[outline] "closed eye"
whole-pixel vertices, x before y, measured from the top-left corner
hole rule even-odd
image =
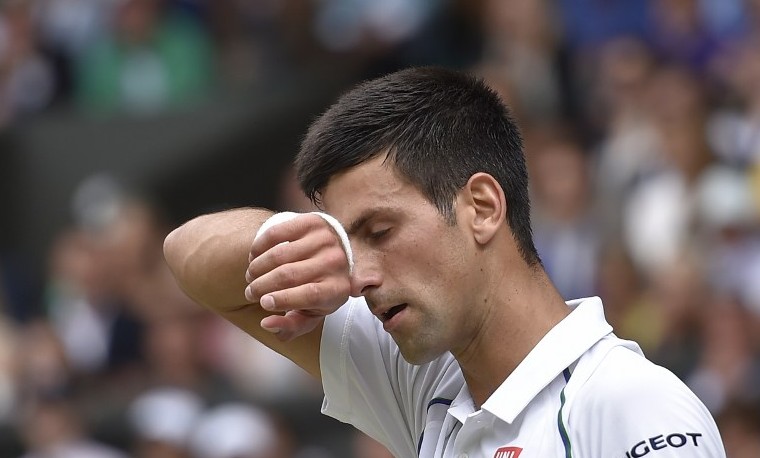
[[[390,232],[391,228],[387,228],[379,231],[369,232],[368,237],[370,240],[377,241],[381,240],[384,237]]]

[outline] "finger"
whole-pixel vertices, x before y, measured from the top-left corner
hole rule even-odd
[[[315,248],[312,240],[306,239],[297,240],[291,243],[286,242],[275,246],[269,249],[262,254],[253,258],[253,251],[249,257],[249,263],[245,273],[245,277],[248,283],[281,265],[307,259],[313,255]]]
[[[350,290],[350,281],[346,279],[336,278],[320,282],[304,284],[296,287],[274,291],[263,295],[259,301],[262,307],[267,311],[280,312],[292,310],[298,310],[324,314],[330,313],[347,301]]]
[[[285,242],[291,242],[301,238],[322,224],[327,225],[319,216],[311,214],[302,214],[293,219],[282,222],[271,227],[256,237],[251,246],[249,259],[253,260],[271,248]]]
[[[346,292],[350,289],[350,278],[346,275],[347,261],[345,254],[341,248],[333,247],[329,249],[324,249],[316,255],[301,261],[286,263],[260,275],[257,267],[249,267],[250,270],[246,272],[246,279],[250,281],[245,290],[245,297],[252,302],[257,302],[265,295],[275,292],[313,283],[338,283],[343,285]],[[343,290],[335,288],[338,293],[342,294]],[[278,308],[274,309],[283,311],[289,308]],[[331,290],[327,289],[328,295]]]
[[[283,315],[272,315],[263,319],[260,324],[262,328],[276,335],[279,340],[284,341],[289,341],[295,338],[313,331],[323,320],[325,316],[310,314],[299,311],[290,311]]]
[[[270,271],[256,277],[251,281],[246,289],[246,297],[250,300],[258,301],[264,295],[278,291],[296,287],[307,284],[317,282],[324,277],[324,264],[317,259],[310,258],[305,260],[283,264]],[[288,310],[287,309],[275,309],[281,311]]]
[[[310,233],[289,243],[284,243],[274,246],[250,261],[246,274],[246,278],[249,283],[255,279],[273,270],[278,267],[286,264],[304,260],[314,257],[320,249],[324,247],[326,242],[324,237],[320,237],[319,234]]]

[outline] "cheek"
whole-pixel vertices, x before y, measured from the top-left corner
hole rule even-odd
[[[468,248],[462,235],[455,228],[445,227],[420,228],[419,230],[411,231],[386,246],[378,256],[378,260],[383,270],[387,275],[395,277],[399,281],[423,291],[446,289],[456,287],[461,287],[461,283],[470,275],[470,265],[472,261],[472,252]]]
[[[428,276],[427,281],[430,286],[434,285],[445,292],[452,299],[464,290],[469,288],[472,275],[470,254],[463,245],[462,241],[448,237],[433,239],[437,242],[426,250],[425,267]]]

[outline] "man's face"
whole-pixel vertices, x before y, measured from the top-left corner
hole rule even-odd
[[[391,163],[383,164],[384,154],[332,177],[322,196],[325,210],[337,218],[348,232],[354,254],[355,266],[352,281],[352,296],[365,296],[371,310],[383,323],[384,328],[394,338],[406,360],[415,364],[422,364],[448,351],[455,353],[469,343],[467,337],[476,320],[474,304],[480,291],[479,283],[483,276],[478,274],[476,244],[461,224],[449,225],[434,205],[428,201],[418,189],[401,177]],[[467,212],[458,204],[456,210],[458,219]]]

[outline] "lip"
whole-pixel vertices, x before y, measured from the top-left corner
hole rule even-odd
[[[378,318],[382,321],[384,330],[390,333],[399,326],[404,314],[405,314],[408,304],[404,303],[403,304],[399,304],[388,309],[384,312],[378,315]],[[399,308],[388,318],[385,317],[387,313],[397,307]]]

